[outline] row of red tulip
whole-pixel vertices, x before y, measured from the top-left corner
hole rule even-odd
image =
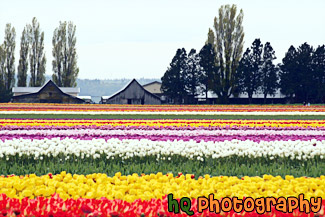
[[[162,199],[154,199],[147,201],[137,200],[131,203],[120,200],[108,200],[107,198],[97,199],[89,199],[81,198],[76,200],[72,199],[63,200],[57,195],[53,195],[50,199],[40,197],[35,199],[31,199],[25,198],[21,200],[10,198],[3,194],[0,197],[0,216],[79,216],[109,216],[113,217],[122,216],[127,216],[131,217],[138,216],[189,216],[181,210],[178,214],[168,211],[168,201],[167,196]],[[209,209],[204,210],[202,213],[197,212],[197,200],[192,198],[191,205],[192,203],[191,210],[195,213],[191,216],[220,216],[224,217],[229,216],[233,217],[240,216],[259,216],[255,210],[251,212],[245,212],[237,213],[232,210],[230,212],[217,214],[209,211]],[[322,202],[322,207],[318,213],[312,213],[307,214],[296,209],[291,213],[285,213],[278,211],[273,206],[271,211],[264,214],[261,216],[271,216],[269,217],[282,216],[286,217],[293,216],[324,216],[325,206],[325,199]]]

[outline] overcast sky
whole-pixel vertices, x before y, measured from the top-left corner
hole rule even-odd
[[[208,29],[213,26],[213,20],[217,13],[220,6],[224,4],[235,4],[244,11],[245,49],[250,46],[255,38],[260,38],[263,44],[269,40],[274,49],[277,57],[277,62],[281,61],[290,45],[298,46],[305,42],[315,47],[325,43],[325,0],[319,0],[308,1],[302,0],[274,0],[270,1],[262,0],[229,1],[221,0],[96,0],[57,0],[53,1],[37,0],[0,0],[1,4],[0,11],[0,38],[2,44],[6,22],[12,24],[16,30],[16,68],[18,64],[21,34],[25,25],[31,22],[33,17],[37,18],[40,23],[41,28],[45,33],[45,49],[47,60],[47,74],[52,75],[52,38],[54,29],[59,26],[59,21],[72,21],[77,27],[77,46],[79,73],[79,78],[99,79],[122,78],[161,78],[166,70],[177,49],[184,47],[188,52],[192,47],[199,51],[207,38]]]

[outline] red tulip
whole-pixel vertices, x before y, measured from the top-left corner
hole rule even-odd
[[[82,212],[87,213],[91,213],[92,211],[92,209],[90,208],[91,207],[86,204],[83,204],[81,207]]]

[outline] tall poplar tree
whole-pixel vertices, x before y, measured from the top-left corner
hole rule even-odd
[[[26,27],[25,27],[22,33],[21,39],[20,50],[20,56],[18,70],[18,87],[26,87],[27,85],[27,79],[28,63],[29,45],[29,40],[28,31]]]
[[[3,87],[5,87],[4,81],[5,67],[5,53],[3,47],[3,45],[0,45],[0,88]]]
[[[41,32],[40,27],[40,25],[36,18],[34,17],[32,21],[32,25],[29,25],[28,29],[30,46],[30,52],[29,56],[30,66],[30,72],[31,76],[29,84],[29,86],[33,87],[37,87],[42,86],[45,82],[45,75],[46,59],[44,51],[44,32]]]
[[[5,52],[3,48],[3,45],[0,45],[0,102],[6,101],[4,100],[4,96],[6,92],[5,79],[5,63],[6,59]]]
[[[10,26],[12,25],[10,24],[6,24],[4,44],[3,47],[5,55],[5,65],[4,80],[5,90],[11,92],[12,87],[15,85],[15,39],[16,35],[15,28]]]
[[[224,103],[228,103],[228,100],[231,95],[236,92],[237,84],[237,76],[236,74],[238,65],[243,52],[244,34],[242,23],[243,21],[243,13],[242,9],[237,16],[237,9],[236,5],[225,5],[219,8],[219,16],[214,18],[214,42],[216,53],[216,64],[218,69],[215,74],[213,83],[214,83],[212,90],[217,94],[220,101]],[[209,35],[211,32],[209,29]]]
[[[71,22],[60,22],[59,27],[55,29],[52,40],[53,49],[52,50],[52,54],[54,58],[52,62],[53,73],[52,78],[55,83],[59,86],[64,87],[74,87],[78,84],[76,82],[79,71],[77,64],[76,39],[76,26]]]
[[[209,28],[208,34],[208,38],[206,42],[206,44],[211,44],[215,50],[215,36],[213,30]]]

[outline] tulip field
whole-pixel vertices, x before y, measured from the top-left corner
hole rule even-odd
[[[171,211],[168,195],[172,194],[179,204],[184,197],[189,198],[191,216],[220,216],[224,217],[249,216],[325,216],[325,106],[279,105],[161,105],[75,105],[53,104],[19,104],[9,103],[0,105],[0,216],[177,216],[189,216],[189,210]],[[319,199],[319,203],[309,210],[297,207],[291,213],[289,203],[285,206],[286,212],[273,205],[260,213],[258,208],[248,211],[215,212],[209,208],[201,209],[204,205],[200,197],[208,198],[211,193],[219,201],[225,198],[254,199],[272,197],[278,199],[298,198],[302,193],[306,200]]]

